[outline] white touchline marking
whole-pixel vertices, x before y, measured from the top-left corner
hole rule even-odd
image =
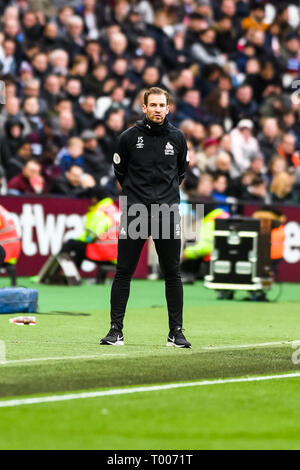
[[[15,360],[6,361],[2,363],[2,364],[6,365],[24,363],[39,362],[49,361],[70,360],[91,359],[101,359],[101,357],[106,356],[128,356],[124,354],[102,354],[100,355],[92,355],[72,356],[68,356],[50,357],[34,358]],[[1,360],[0,363],[1,365]]]
[[[6,364],[6,350],[5,343],[4,341],[0,340],[0,364]]]
[[[241,345],[235,345],[215,346],[210,346],[204,347],[201,349],[208,350],[215,350],[234,349],[253,348],[280,345],[293,345],[291,344],[298,340],[293,340],[289,341],[281,341],[275,342],[257,343]]]
[[[8,360],[1,361],[1,352],[0,355],[0,365],[4,365],[7,366],[16,364],[31,363],[36,363],[48,361],[73,360],[97,359],[101,359],[101,357],[126,357],[140,356],[140,352],[138,353],[131,353],[129,354],[119,353],[92,355],[68,356],[48,357],[32,358],[13,360],[6,361]],[[211,346],[207,346],[200,348],[200,350],[207,351],[228,350],[265,347],[279,345],[291,345],[296,342],[300,342],[300,340],[292,340],[290,341],[284,341],[263,343],[259,343],[240,345]]]
[[[227,379],[205,380],[194,382],[178,383],[130,388],[120,389],[110,389],[112,390],[77,393],[30,398],[6,400],[0,401],[0,408],[14,407],[19,406],[67,401],[79,399],[98,398],[98,397],[111,396],[140,393],[169,390],[182,388],[193,387],[216,385],[236,383],[253,382],[267,381],[279,379],[286,379],[300,377],[300,372],[296,373],[288,373],[279,375],[259,376]]]

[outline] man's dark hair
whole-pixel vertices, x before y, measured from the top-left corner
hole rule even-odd
[[[162,89],[158,87],[152,87],[144,93],[144,103],[147,107],[148,102],[148,98],[150,94],[159,95],[165,95],[166,97],[167,106],[169,103],[169,95],[167,91]]]

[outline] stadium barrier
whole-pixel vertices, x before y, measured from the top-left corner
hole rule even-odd
[[[63,242],[70,238],[77,238],[82,234],[84,225],[84,217],[91,202],[87,199],[77,199],[46,197],[36,197],[2,196],[1,203],[14,217],[17,227],[21,234],[22,244],[22,251],[17,266],[17,276],[32,276],[38,274],[41,268],[49,256],[58,254],[62,246]],[[135,278],[146,278],[148,274],[147,259],[147,246],[145,246],[142,252],[140,260],[134,275]],[[84,261],[82,275],[86,277],[96,277],[97,271],[96,264]]]
[[[90,200],[49,197],[21,197],[3,196],[0,203],[12,213],[22,237],[22,252],[17,267],[17,276],[29,276],[36,275],[50,255],[56,255],[60,250],[63,242],[68,238],[75,238],[81,235],[83,230],[84,216],[90,204]],[[279,279],[285,282],[300,282],[300,214],[299,207],[281,206],[280,210],[286,215],[287,220],[285,229],[286,235],[286,246],[284,254],[284,259],[280,266]],[[134,276],[138,278],[146,278],[148,273],[147,258],[147,246],[145,246]],[[243,208],[244,215],[250,216],[261,206],[245,204]],[[89,263],[84,265],[85,275],[91,277],[96,275],[95,266]]]

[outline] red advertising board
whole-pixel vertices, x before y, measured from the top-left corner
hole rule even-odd
[[[49,256],[57,254],[60,250],[62,245],[67,239],[79,237],[83,231],[84,223],[84,216],[90,204],[90,200],[77,199],[42,197],[6,197],[4,196],[0,198],[0,204],[11,212],[16,222],[17,227],[20,232],[22,240],[22,252],[17,265],[17,272],[18,276],[31,276],[37,274]],[[148,274],[147,259],[147,247],[145,246],[135,273],[135,277],[145,278]],[[92,275],[96,265],[86,262],[82,265],[87,275]]]
[[[285,243],[284,258],[280,265],[279,272],[279,277],[280,281],[289,282],[300,282],[300,207],[282,206],[281,205],[280,210],[286,217],[285,232],[286,238]],[[259,207],[254,205],[244,206],[244,215],[251,216]]]

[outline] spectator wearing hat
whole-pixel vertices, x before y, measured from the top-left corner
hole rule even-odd
[[[82,132],[81,137],[84,146],[83,151],[83,160],[85,171],[90,174],[94,177],[98,184],[103,177],[108,177],[110,172],[110,168],[107,162],[104,154],[102,150],[98,144],[96,133],[91,129],[87,129]]]
[[[234,129],[230,132],[232,153],[233,154],[232,175],[234,177],[239,177],[243,172],[249,168],[251,160],[251,156],[256,153],[260,151],[257,139],[253,136],[253,132],[254,126],[252,121],[248,119],[242,119]]]
[[[209,137],[205,139],[203,146],[203,152],[197,153],[196,158],[198,166],[203,173],[208,171],[213,172],[216,170],[216,160],[218,155],[219,147],[219,141],[213,137]]]

